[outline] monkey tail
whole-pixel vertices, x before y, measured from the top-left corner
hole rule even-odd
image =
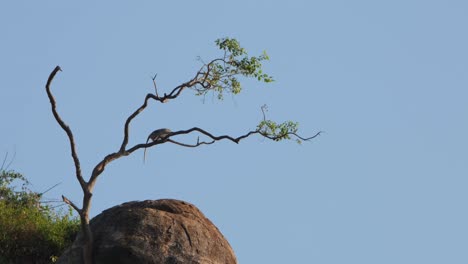
[[[145,146],[144,153],[144,158],[143,161],[145,165],[146,155],[146,149],[147,149]],[[150,137],[148,137],[146,143],[146,145],[149,141]]]

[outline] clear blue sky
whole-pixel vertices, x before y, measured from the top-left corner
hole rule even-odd
[[[192,77],[200,65],[197,55],[206,60],[219,55],[213,42],[216,38],[228,36],[236,38],[254,55],[266,50],[272,59],[264,68],[277,82],[267,85],[246,81],[244,94],[219,102],[209,97],[204,101],[188,92],[178,100],[164,105],[154,103],[132,123],[130,144],[141,143],[153,129],[165,127],[175,130],[199,126],[214,133],[238,135],[254,128],[261,118],[260,106],[267,103],[269,117],[278,121],[291,119],[300,122],[303,135],[311,135],[320,130],[327,132],[313,141],[299,145],[292,142],[276,143],[253,137],[238,145],[226,142],[194,149],[165,144],[149,150],[146,164],[142,163],[142,151],[110,164],[97,183],[92,210],[94,216],[109,207],[131,200],[177,198],[196,204],[220,229],[234,248],[240,263],[426,263],[468,263],[468,215],[467,211],[468,161],[468,1],[442,1],[332,1],[104,1],[3,1],[0,5],[0,106],[1,120],[0,154],[17,152],[12,168],[28,177],[39,192],[57,183],[63,183],[47,194],[48,199],[64,195],[81,204],[81,191],[76,181],[67,138],[53,118],[44,87],[48,75],[57,64],[63,67],[52,87],[58,103],[58,110],[74,132],[85,176],[107,154],[117,150],[122,140],[124,120],[142,103],[145,94],[152,91],[151,76],[157,73],[159,90],[167,91]],[[184,139],[193,143],[197,136],[191,135]]]

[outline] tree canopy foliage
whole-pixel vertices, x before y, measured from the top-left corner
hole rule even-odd
[[[262,72],[262,61],[269,60],[268,54],[264,51],[262,55],[249,57],[246,50],[242,48],[240,44],[236,39],[225,38],[215,40],[216,44],[220,50],[224,51],[224,55],[205,64],[199,72],[201,75],[203,81],[193,88],[197,91],[197,95],[204,95],[211,91],[217,93],[218,99],[223,99],[223,94],[226,92],[231,93],[235,95],[240,93],[242,89],[241,83],[237,77],[240,76],[257,78],[255,79],[268,83],[273,81],[272,77]]]

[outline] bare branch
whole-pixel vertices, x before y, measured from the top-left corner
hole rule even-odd
[[[295,133],[291,133],[291,134],[304,141],[308,141],[315,138],[323,133],[323,131],[320,131],[318,132],[314,135],[310,137],[306,138],[304,138],[300,136]]]
[[[277,140],[283,138],[287,135],[292,135],[298,138],[303,141],[308,141],[315,138],[320,135],[324,131],[320,131],[318,132],[314,135],[310,137],[306,138],[300,136],[296,133],[287,133],[283,135],[273,136],[271,136],[265,133],[258,131],[256,132],[262,135],[262,136],[271,140]]]
[[[128,117],[125,123],[124,128],[124,138],[121,146],[119,152],[123,152],[125,149],[128,143],[129,137],[129,127],[130,123],[132,120],[134,118],[146,108],[148,103],[148,100],[152,98],[156,100],[158,100],[159,97],[155,97],[157,96],[151,94],[147,94],[145,98],[144,103],[133,113]]]
[[[134,146],[124,151],[125,156],[129,155],[130,154],[139,149],[153,147],[153,146],[161,144],[166,142],[167,140],[165,141],[155,141],[148,143],[141,143]]]
[[[104,170],[106,165],[114,160],[115,160],[123,156],[127,156],[128,155],[127,151],[122,151],[116,152],[108,155],[100,162],[95,166],[93,170],[89,181],[88,182],[88,186],[90,190],[91,191],[92,191],[96,182],[97,178]]]
[[[235,143],[239,143],[239,141],[253,134],[259,134],[259,131],[251,131],[243,135],[236,138],[227,135],[215,136],[208,132],[202,129],[197,127],[192,128],[187,130],[182,130],[170,133],[165,140],[161,140],[155,141],[148,143],[144,143],[138,144],[123,152],[122,155],[126,156],[141,148],[149,148],[167,142],[171,142],[171,143],[187,147],[196,147],[202,145],[207,145],[212,144],[216,141],[219,141],[225,139],[229,140]],[[175,141],[170,139],[170,137],[184,134],[188,134],[195,131],[199,132],[213,139],[213,141],[207,142],[200,142],[198,139],[197,144],[192,145]]]
[[[171,99],[176,99],[185,88],[190,87],[194,85],[194,79],[192,79],[192,80],[181,85],[180,85],[173,89],[169,95],[165,94],[164,95],[163,97],[157,96],[159,95],[147,94],[146,96],[143,104],[128,117],[125,123],[124,128],[124,138],[120,148],[119,152],[124,152],[129,140],[129,127],[132,120],[146,108],[148,104],[148,100],[151,99],[164,103]]]
[[[271,136],[262,132],[258,130],[250,131],[243,135],[234,138],[228,135],[215,136],[212,134],[202,129],[197,127],[192,128],[187,130],[182,130],[173,132],[168,135],[165,140],[161,140],[155,141],[148,143],[144,143],[138,144],[123,152],[120,156],[125,156],[129,155],[135,151],[142,148],[146,149],[154,146],[168,142],[182,146],[187,147],[197,147],[201,145],[208,145],[212,144],[216,141],[219,141],[225,139],[233,142],[237,144],[242,140],[250,136],[255,134],[259,134],[262,136],[271,140],[276,140],[284,138],[285,135]],[[188,134],[195,131],[196,131],[205,135],[213,140],[208,142],[202,141],[201,143],[198,138],[196,144],[191,144],[183,143],[170,139],[170,137],[178,135]],[[305,138],[300,136],[296,133],[287,133],[286,135],[291,135],[296,137],[304,141],[310,140],[320,135],[323,132],[321,131],[311,137]]]
[[[77,207],[76,205],[63,195],[62,194],[62,198],[63,202],[64,202],[69,205],[80,214],[81,217],[82,210]]]
[[[119,152],[124,152],[127,146],[129,138],[129,127],[132,120],[146,108],[148,104],[148,100],[151,99],[164,103],[170,100],[177,98],[181,94],[184,89],[189,88],[193,88],[198,84],[207,89],[205,83],[209,76],[210,70],[210,66],[214,63],[218,61],[224,61],[224,59],[218,59],[211,60],[208,64],[203,65],[200,69],[191,80],[180,85],[176,87],[168,94],[164,93],[162,97],[158,95],[157,88],[155,80],[157,76],[157,74],[152,78],[155,90],[155,95],[151,94],[147,94],[145,98],[144,103],[133,113],[128,117],[125,123],[124,128],[124,138],[120,148]],[[200,75],[204,76],[200,80]],[[206,66],[206,72],[203,71]]]
[[[153,84],[155,89],[155,94],[158,98],[159,97],[157,89],[156,81],[155,80],[157,76],[157,72],[152,79],[153,80]]]
[[[50,85],[58,71],[61,71],[61,67],[57,66],[51,73],[49,77],[46,85],[46,89],[48,97],[49,98],[53,114],[55,118],[58,123],[66,133],[69,139],[72,157],[75,165],[76,177],[80,184],[84,192],[87,188],[86,183],[82,176],[80,162],[76,150],[74,138],[71,130],[68,125],[66,125],[57,112],[56,107],[56,103],[54,98],[50,90]]]
[[[215,141],[214,140],[209,142],[203,142],[203,141],[201,142],[197,140],[197,143],[192,145],[190,144],[183,143],[179,142],[169,139],[168,138],[167,142],[171,142],[171,143],[186,147],[197,147],[201,145],[207,145],[215,143]]]
[[[132,120],[146,108],[148,104],[148,100],[151,99],[164,103],[170,100],[177,98],[185,88],[189,88],[194,86],[198,84],[201,84],[198,79],[202,73],[203,67],[195,74],[195,77],[189,81],[182,84],[176,87],[168,94],[165,93],[164,96],[161,97],[158,95],[156,83],[155,81],[157,74],[153,77],[153,82],[155,89],[155,95],[151,94],[147,94],[145,98],[144,103],[133,113],[128,117],[125,123],[124,128],[124,138],[120,148],[119,152],[124,152],[127,146],[129,138],[129,127]],[[210,64],[218,60],[217,59],[210,62]],[[204,78],[204,79],[208,78],[206,73]]]
[[[234,138],[230,136],[226,135],[219,136],[215,136],[208,132],[202,129],[197,127],[193,127],[193,128],[186,130],[182,130],[171,133],[170,136],[173,136],[183,134],[188,134],[194,131],[197,131],[207,136],[216,141],[222,140],[225,139],[229,140],[237,144],[240,142],[238,141],[254,133],[259,133],[255,131],[252,131],[244,135],[237,138]]]

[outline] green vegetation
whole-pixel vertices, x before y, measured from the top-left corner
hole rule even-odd
[[[32,191],[28,188],[29,182],[24,176],[17,172],[0,169],[0,263],[54,263],[65,248],[71,245],[79,229],[79,221],[75,216],[73,218],[71,209],[67,212],[57,210],[41,202],[42,194]],[[16,183],[21,186],[19,191],[15,186]]]
[[[242,89],[241,84],[237,77],[238,76],[251,77],[263,82],[268,83],[274,81],[272,77],[262,72],[262,61],[269,60],[268,55],[264,51],[262,55],[249,57],[246,50],[240,46],[240,43],[235,39],[225,38],[215,40],[216,44],[220,50],[224,51],[224,56],[213,60],[202,68],[198,73],[202,76],[200,79],[199,85],[195,90],[197,91],[197,95],[205,95],[211,91],[216,93],[219,100],[223,99],[223,92],[231,93],[235,95],[240,93]]]

